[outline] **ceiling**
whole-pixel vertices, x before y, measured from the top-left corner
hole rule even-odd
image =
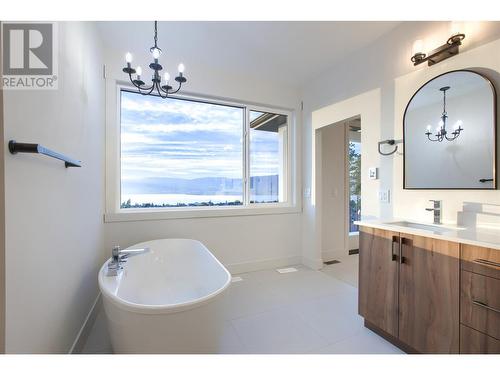
[[[318,22],[174,22],[158,22],[158,43],[163,52],[160,62],[164,59],[180,59],[186,66],[186,75],[194,65],[199,65],[206,69],[222,70],[235,75],[241,74],[290,86],[300,87],[326,70],[335,63],[357,50],[364,48],[397,26],[400,22],[352,22],[340,21]],[[119,53],[121,60],[127,51],[132,52],[145,66],[150,60],[142,61],[153,42],[153,22],[127,22],[114,21],[97,23],[105,46]]]

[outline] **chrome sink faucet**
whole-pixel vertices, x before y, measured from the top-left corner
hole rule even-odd
[[[107,268],[107,276],[118,276],[123,269],[122,264],[126,262],[128,258],[146,253],[150,251],[150,248],[134,249],[121,249],[120,246],[114,246],[112,250],[112,255],[111,259],[108,263]]]
[[[431,200],[429,201],[433,202],[433,208],[426,208],[426,211],[433,211],[434,215],[434,224],[441,224],[442,208],[441,203],[443,202],[439,200]]]

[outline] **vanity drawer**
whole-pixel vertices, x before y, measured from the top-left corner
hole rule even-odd
[[[461,246],[461,269],[495,278],[500,279],[500,250],[493,249],[463,244]]]
[[[470,328],[464,325],[460,325],[460,354],[500,354],[500,340],[497,340],[487,335]]]
[[[460,316],[461,323],[477,330],[497,339],[500,339],[500,280],[462,270],[461,273],[461,294],[460,299],[461,303]]]

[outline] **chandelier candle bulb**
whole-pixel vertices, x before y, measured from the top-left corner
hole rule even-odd
[[[136,69],[137,79],[141,79],[140,78],[142,74],[142,69],[139,65]]]
[[[168,83],[170,79],[170,74],[167,72],[165,72],[164,75],[165,82]]]
[[[178,66],[178,70],[180,74],[184,73],[185,67],[183,63],[180,63]]]
[[[128,66],[129,68],[132,61],[132,54],[129,52],[127,52],[125,56],[126,64],[127,62]]]

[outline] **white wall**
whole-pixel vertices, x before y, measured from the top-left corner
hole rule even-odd
[[[475,60],[464,60],[465,52],[490,41],[497,39],[500,35],[500,24],[495,22],[482,22],[458,23],[456,27],[467,34],[460,55],[432,67],[425,64],[415,67],[410,62],[413,40],[423,39],[427,51],[445,42],[455,27],[449,22],[405,22],[366,48],[346,58],[328,71],[324,72],[303,89],[304,108],[302,133],[303,167],[303,186],[306,191],[314,186],[313,164],[315,152],[313,148],[312,127],[313,112],[370,91],[378,91],[380,95],[379,113],[370,119],[362,119],[363,133],[362,173],[364,178],[369,166],[378,166],[380,179],[372,184],[370,191],[364,190],[369,196],[363,194],[363,213],[371,216],[388,217],[394,214],[405,215],[416,219],[412,212],[418,212],[418,216],[423,216],[426,199],[444,199],[446,220],[456,216],[456,211],[461,205],[461,201],[467,198],[477,201],[479,196],[489,200],[496,200],[492,197],[499,192],[484,193],[472,192],[438,193],[434,191],[412,192],[406,191],[401,195],[402,166],[397,163],[403,158],[399,155],[391,157],[381,157],[366,148],[376,147],[377,141],[389,138],[401,138],[402,132],[395,133],[396,130],[402,130],[402,116],[406,103],[419,86],[431,77],[453,66],[460,65],[465,66],[490,64],[499,57],[494,48],[480,53]],[[320,255],[320,251],[316,245],[319,240],[316,222],[316,208],[311,197],[304,197],[304,211],[302,221],[303,234],[302,239],[303,258],[316,260]],[[396,91],[397,78],[410,72],[418,78],[419,85],[413,79],[413,85],[402,96],[400,91]],[[376,194],[379,189],[396,189],[393,203],[378,203]],[[370,160],[370,165],[365,162],[367,153],[374,156]],[[365,208],[367,204],[371,207],[367,212]],[[369,126],[365,120],[371,120]],[[367,145],[365,139],[370,141]],[[370,136],[366,137],[368,131]]]
[[[361,140],[363,150],[361,157],[361,181],[362,211],[364,216],[377,216],[380,209],[377,198],[377,192],[380,185],[378,180],[372,180],[368,179],[367,169],[371,166],[376,166],[380,159],[377,150],[377,143],[372,141],[378,137],[377,130],[381,115],[380,111],[381,91],[376,89],[319,109],[312,113],[311,130],[312,136],[311,154],[316,156],[312,167],[312,193],[309,207],[306,206],[311,215],[311,219],[304,228],[310,230],[309,236],[313,240],[303,250],[303,262],[307,265],[314,268],[321,268],[323,263],[321,256],[322,240],[323,240],[321,223],[322,213],[326,208],[322,203],[323,197],[320,190],[321,182],[317,172],[322,168],[318,156],[318,132],[332,124],[356,117],[360,117],[362,125]],[[346,218],[346,213],[343,211],[338,214],[340,220]]]
[[[348,250],[359,248],[359,237],[357,233],[349,234],[349,207],[347,203],[349,199],[348,155],[348,141],[361,142],[361,133],[349,131],[350,121],[341,121],[322,127],[315,132],[320,141],[316,142],[317,163],[322,165],[317,170],[316,206],[320,206],[320,217],[315,226],[321,226],[321,257],[322,262],[334,259],[348,255]]]
[[[0,90],[0,354],[5,353],[5,283],[5,228],[5,157],[4,152],[5,144],[4,139],[3,90]],[[0,58],[0,71],[3,71],[3,58]],[[0,29],[2,28],[2,24],[0,21]]]
[[[198,239],[204,243],[231,271],[235,272],[300,262],[301,250],[301,201],[299,187],[297,200],[298,208],[295,213],[251,216],[135,221],[119,222],[109,222],[105,224],[106,240],[105,239],[106,255],[110,252],[113,245],[129,246],[139,242],[152,239],[177,237]],[[233,99],[241,101],[286,109],[295,110],[297,135],[301,133],[300,94],[297,89],[277,86],[264,81],[242,75],[234,76],[224,71],[210,70],[192,61],[184,61],[187,67],[186,74],[189,80],[182,92],[220,98]],[[111,90],[116,91],[116,82],[125,82],[128,78],[121,70],[124,63],[124,51],[109,50],[106,55],[108,99]],[[300,143],[295,143],[297,181],[300,188]],[[182,61],[181,57],[170,54],[167,56],[169,62]],[[107,106],[112,109],[117,96],[112,94]],[[140,60],[133,63],[145,65],[145,61]]]
[[[402,156],[397,156],[393,161],[394,174],[393,183],[393,195],[394,217],[407,217],[410,213],[412,219],[428,221],[432,220],[432,213],[426,212],[424,208],[430,206],[429,199],[443,200],[443,222],[452,223],[461,222],[461,217],[464,206],[467,211],[474,209],[477,213],[470,214],[477,216],[476,224],[481,225],[485,222],[490,222],[489,216],[498,217],[498,208],[486,207],[492,205],[500,206],[500,194],[498,190],[491,190],[487,191],[481,190],[402,190],[402,170],[403,160]],[[395,83],[395,118],[403,118],[404,106],[414,92],[429,79],[447,71],[472,67],[481,72],[491,80],[498,91],[500,87],[500,54],[491,52],[500,50],[500,39],[460,54],[455,58],[429,68],[415,72],[396,78]],[[402,126],[395,121],[394,130],[396,137],[402,137]],[[500,137],[498,137],[498,117],[497,119],[497,149],[500,145]],[[496,220],[499,228],[500,220]],[[443,171],[443,176],[446,176],[446,171]],[[467,135],[464,130],[463,137]]]
[[[104,162],[104,81],[102,77],[102,60],[100,43],[92,23],[59,23],[59,89],[51,91],[4,91],[5,139],[38,143],[81,160],[84,167],[66,169],[62,162],[39,155],[18,154],[13,156],[5,150],[6,216],[6,352],[11,353],[66,353],[70,348],[98,292],[97,271],[103,260]]]
[[[342,122],[327,126],[319,130],[321,141],[318,145],[321,149],[318,152],[321,162],[321,175],[319,176],[321,193],[321,217],[322,235],[321,248],[323,261],[331,260],[339,256],[344,254],[346,247],[345,240],[346,236],[345,199],[346,144],[345,124]]]

